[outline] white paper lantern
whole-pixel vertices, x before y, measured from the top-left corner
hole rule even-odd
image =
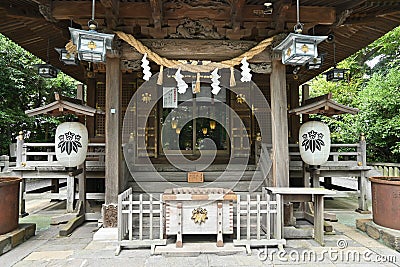
[[[87,152],[88,142],[88,132],[86,127],[82,124],[78,122],[66,122],[59,125],[56,130],[56,137],[55,144],[56,158],[60,164],[66,167],[75,167],[81,164],[85,161]]]
[[[330,151],[331,142],[330,137],[330,131],[327,125],[322,122],[318,121],[310,121],[303,124],[300,129],[299,134],[299,145],[300,153],[302,160],[306,163],[310,165],[321,165],[325,163],[328,159]]]

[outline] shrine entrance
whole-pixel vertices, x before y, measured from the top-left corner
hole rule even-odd
[[[176,161],[184,160],[186,164],[197,164],[202,157],[210,164],[228,164],[233,158],[235,162],[241,161],[245,164],[255,164],[255,148],[254,141],[259,134],[264,132],[265,140],[269,142],[270,136],[269,108],[264,95],[252,82],[240,82],[240,72],[235,72],[236,86],[229,86],[231,75],[230,69],[220,69],[220,87],[217,92],[213,91],[209,76],[202,75],[200,81],[196,81],[196,76],[184,72],[187,88],[181,93],[173,76],[176,70],[164,70],[162,86],[156,83],[159,79],[159,75],[154,75],[150,80],[144,83],[138,88],[129,104],[124,118],[123,143],[130,143],[132,153],[125,156],[138,164],[171,164],[171,160]],[[265,123],[262,130],[257,121],[261,119]],[[256,119],[257,114],[260,118]]]
[[[196,158],[200,156],[200,153],[205,155],[217,153],[217,155],[229,157],[230,148],[227,130],[229,126],[229,119],[226,101],[226,91],[222,90],[218,95],[212,95],[209,88],[204,85],[199,93],[193,95],[192,90],[188,90],[183,94],[179,96],[178,102],[176,108],[168,108],[160,107],[161,112],[160,117],[161,118],[159,127],[160,131],[160,155],[172,155],[177,153],[181,153],[189,158]]]

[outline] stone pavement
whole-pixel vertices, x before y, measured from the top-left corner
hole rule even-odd
[[[42,218],[38,226],[37,235],[0,257],[0,267],[13,266],[17,267],[26,266],[30,267],[41,266],[92,266],[96,267],[129,266],[210,266],[289,266],[295,264],[302,266],[358,266],[362,267],[389,266],[400,266],[400,253],[388,248],[356,229],[355,224],[355,218],[364,218],[372,215],[361,215],[350,210],[332,209],[340,221],[333,223],[336,235],[325,235],[326,243],[324,247],[309,239],[289,240],[284,252],[279,252],[277,248],[261,249],[253,249],[253,253],[250,257],[244,253],[223,256],[219,255],[203,254],[196,257],[185,257],[150,255],[150,249],[123,249],[119,255],[115,257],[116,242],[93,241],[92,237],[97,230],[97,222],[88,222],[76,230],[69,237],[58,237],[59,226],[50,226],[43,223],[57,212],[51,209],[45,209],[33,213],[22,220],[27,221]]]

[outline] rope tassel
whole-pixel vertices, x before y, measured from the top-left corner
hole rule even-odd
[[[234,69],[232,66],[230,69],[231,74],[230,75],[230,85],[231,87],[235,87],[236,85],[236,83],[234,75]]]
[[[160,67],[160,70],[159,75],[157,81],[157,85],[162,85],[163,83],[163,68],[164,68],[162,64]]]
[[[198,71],[197,75],[195,87],[193,91],[193,93],[200,93],[200,86],[201,88],[200,83],[200,74]]]

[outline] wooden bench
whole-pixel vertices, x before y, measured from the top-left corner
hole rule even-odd
[[[285,202],[314,202],[314,239],[322,245],[324,245],[324,229],[323,231],[324,223],[324,196],[331,196],[336,195],[334,191],[321,188],[304,188],[282,187],[266,187],[265,189],[272,199],[276,200],[281,203],[281,210],[283,210],[283,206]],[[281,227],[283,227],[283,212],[281,218]],[[283,228],[281,232],[283,233]]]

